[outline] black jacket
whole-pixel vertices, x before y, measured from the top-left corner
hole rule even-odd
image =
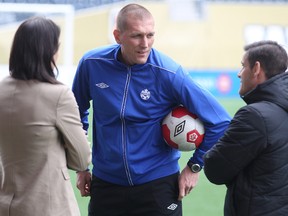
[[[224,216],[288,216],[288,112],[288,73],[282,73],[257,86],[254,90],[250,92],[243,98],[247,105],[238,110],[224,135],[212,149],[204,155],[204,170],[207,177],[212,183],[219,184],[226,184],[227,188],[227,192],[225,200]]]

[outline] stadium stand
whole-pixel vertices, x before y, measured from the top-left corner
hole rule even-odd
[[[3,3],[12,3],[27,4],[25,3],[34,4],[62,4],[73,5],[75,11],[83,9],[86,9],[101,6],[117,3],[124,2],[129,2],[131,1],[123,0],[0,0],[0,4]],[[14,22],[18,22],[23,20],[35,14],[31,13],[21,13],[7,12],[0,11],[0,25],[1,25]],[[254,3],[288,3],[288,0],[193,0],[194,2],[201,3],[205,3],[203,2],[210,3]],[[190,1],[188,0],[149,0],[154,2],[159,1],[165,2],[180,1]]]
[[[82,9],[90,8],[105,5],[122,2],[126,1],[124,0],[0,0],[0,4],[3,3],[8,3],[31,4],[56,4],[73,5],[73,6],[76,11]],[[34,15],[34,13],[23,13],[5,12],[1,11],[0,14],[0,25],[1,25],[13,22],[18,22],[23,20],[29,17]]]
[[[0,0],[0,3],[28,3],[47,4],[70,4],[74,6],[76,11],[77,10],[80,9],[93,7],[101,5],[110,4],[120,2],[125,0]]]
[[[28,3],[47,4],[69,4],[74,5],[75,9],[76,10],[86,8],[94,7],[96,6],[122,2],[126,0],[0,0],[0,3]],[[288,2],[288,0],[193,0],[195,1],[199,1],[199,2],[203,1],[210,2],[222,2],[220,3],[227,2],[233,2],[233,3],[237,2],[241,3],[242,2]],[[164,0],[153,0],[156,1],[166,1]]]

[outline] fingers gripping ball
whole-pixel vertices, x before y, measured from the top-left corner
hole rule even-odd
[[[199,147],[203,140],[205,131],[204,126],[202,122],[196,115],[189,112],[185,107],[179,106],[172,110],[164,119],[162,123],[162,129],[163,137],[167,144],[173,148],[177,149],[181,151],[192,151]]]

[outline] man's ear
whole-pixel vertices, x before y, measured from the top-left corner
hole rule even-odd
[[[256,61],[252,69],[253,73],[253,76],[257,78],[259,81],[259,83],[261,83],[265,81],[266,79],[267,81],[267,78],[264,70],[259,61]]]
[[[256,61],[252,69],[253,74],[254,78],[255,76],[259,76],[261,69],[261,65],[259,61]]]
[[[118,29],[114,29],[113,33],[115,41],[119,44],[121,44],[120,35],[120,31]]]

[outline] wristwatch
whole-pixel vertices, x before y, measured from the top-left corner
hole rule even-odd
[[[187,165],[193,173],[197,173],[201,171],[202,169],[202,168],[199,164],[195,163],[194,163],[189,160],[187,164]]]

